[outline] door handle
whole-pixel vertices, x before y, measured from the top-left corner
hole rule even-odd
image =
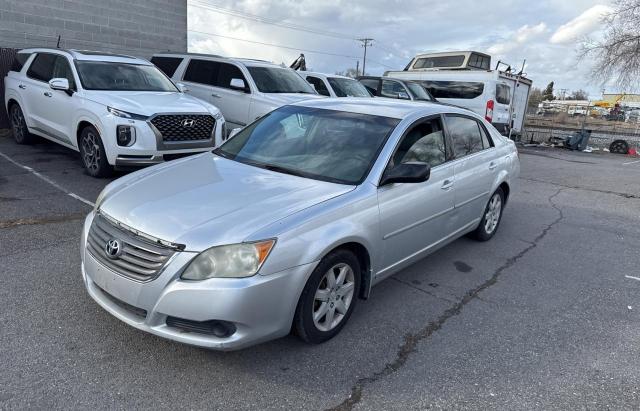
[[[493,170],[497,167],[497,163],[493,162],[492,161],[489,165],[489,169],[492,170]]]
[[[217,98],[221,98],[221,96],[219,94],[213,93],[212,92],[211,96]]]
[[[26,85],[22,84],[21,83],[18,87],[21,89],[26,89]]]
[[[453,180],[445,180],[442,185],[441,188],[443,190],[449,190],[453,185]]]
[[[52,97],[52,93],[50,92],[44,92],[44,96],[48,97]]]

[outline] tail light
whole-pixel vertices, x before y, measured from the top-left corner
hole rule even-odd
[[[486,106],[485,119],[490,122],[492,121],[493,115],[494,105],[494,101],[492,100],[488,100]]]

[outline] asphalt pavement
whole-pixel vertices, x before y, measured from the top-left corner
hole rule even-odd
[[[369,300],[361,301],[341,335],[322,345],[310,346],[291,336],[237,352],[221,353],[182,345],[133,329],[106,313],[85,293],[80,273],[79,236],[83,217],[108,180],[93,179],[84,173],[77,153],[44,140],[32,146],[17,146],[6,132],[0,131],[0,409],[118,408],[263,409],[576,409],[639,409],[640,398],[640,162],[622,155],[573,153],[557,149],[521,149],[522,174],[513,190],[497,235],[485,244],[462,238],[375,287]]]

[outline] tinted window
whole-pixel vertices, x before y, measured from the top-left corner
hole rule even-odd
[[[53,71],[55,62],[58,56],[54,54],[47,54],[39,53],[32,62],[27,72],[27,77],[42,81],[47,82],[53,78]]]
[[[10,71],[19,72],[21,71],[24,65],[27,60],[31,55],[30,53],[17,53],[14,58]]]
[[[273,67],[253,66],[248,69],[259,91],[266,93],[301,93],[316,94],[312,86],[293,70],[288,68]]]
[[[178,57],[159,57],[155,56],[151,58],[151,62],[164,72],[167,76],[172,77],[183,59]]]
[[[481,96],[484,90],[484,83],[480,82],[443,81],[436,81],[424,80],[420,82],[431,94],[434,98],[471,99]]]
[[[496,102],[502,104],[509,104],[510,102],[511,88],[507,85],[501,84],[497,84],[496,87]]]
[[[355,113],[295,106],[284,106],[264,116],[241,131],[213,152],[222,157],[283,173],[298,175],[309,178],[346,184],[359,184],[366,176],[388,136],[400,120],[384,117]]]
[[[75,82],[72,70],[69,61],[63,56],[57,56],[53,69],[52,78],[65,78],[68,80],[71,90],[76,90]]]
[[[416,68],[427,68],[450,67],[457,67],[462,66],[465,56],[463,55],[457,55],[455,56],[445,56],[431,57],[419,58],[416,62],[413,67]]]
[[[452,141],[454,157],[458,158],[481,151],[483,148],[483,144],[482,137],[480,133],[479,125],[476,120],[465,117],[455,116],[446,116],[447,129]]]
[[[247,83],[244,76],[241,71],[237,66],[231,64],[225,63],[220,63],[218,77],[217,81],[215,85],[224,88],[231,88],[230,85],[232,79],[240,79],[244,81],[245,87],[249,87]]]
[[[399,99],[399,98],[404,99],[410,99],[408,92],[402,84],[396,81],[386,80],[382,80],[382,83],[380,95],[386,97],[394,98]]]
[[[192,59],[189,63],[186,71],[182,80],[209,85],[215,85],[218,75],[220,63],[212,61]]]
[[[482,136],[483,149],[484,148],[489,148],[493,146],[493,142],[492,141],[489,137],[484,127],[480,126],[480,132]]]
[[[417,83],[413,82],[405,82],[406,85],[409,89],[413,95],[415,100],[426,101],[433,101],[433,99],[429,93],[428,93],[424,87]]]
[[[354,79],[341,78],[333,77],[329,77],[328,81],[330,85],[333,89],[337,97],[371,97],[371,95],[365,86],[356,80]]]
[[[377,96],[378,94],[377,90],[378,86],[379,80],[375,79],[359,79],[358,81],[365,86],[365,87],[372,95]]]
[[[484,56],[474,53],[472,53],[469,58],[467,65],[471,67],[488,70],[490,69],[489,65],[490,61],[488,57]]]
[[[158,68],[152,65],[131,64],[127,63],[95,61],[86,61],[77,60],[75,64],[83,88],[91,90],[147,91],[170,92],[178,92],[177,88],[173,84]]]
[[[326,86],[322,80],[322,79],[315,77],[311,76],[307,76],[307,81],[314,86],[315,90],[321,95],[330,96],[330,94]]]
[[[403,139],[393,157],[393,165],[410,162],[421,162],[429,164],[432,168],[446,162],[446,152],[444,135],[441,124],[439,120],[432,120],[434,121],[424,122],[412,128]]]

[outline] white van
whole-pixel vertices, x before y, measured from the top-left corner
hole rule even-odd
[[[515,135],[521,133],[524,123],[532,81],[524,77],[497,70],[463,69],[413,69],[410,62],[405,71],[386,71],[384,76],[420,82],[438,101],[467,108],[483,116],[495,126],[502,133],[508,136],[510,127]],[[510,113],[512,121],[509,121]]]

